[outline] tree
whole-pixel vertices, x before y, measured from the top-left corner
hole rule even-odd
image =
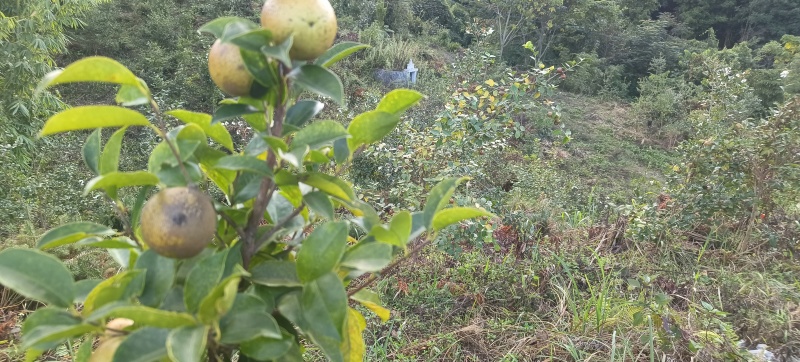
[[[292,37],[276,45],[270,33],[245,18],[227,17],[211,21],[200,30],[238,47],[246,68],[255,80],[248,96],[224,100],[212,115],[179,109],[163,112],[148,85],[123,65],[107,57],[87,57],[44,77],[42,88],[78,82],[110,83],[119,86],[114,98],[119,105],[95,105],[70,108],[49,118],[39,133],[43,136],[94,128],[82,150],[86,165],[97,175],[86,183],[85,193],[101,193],[113,202],[123,227],[116,229],[96,223],[78,222],[59,226],[40,237],[36,249],[11,248],[0,252],[0,283],[29,298],[48,304],[28,316],[22,327],[23,345],[31,359],[62,343],[83,339],[75,359],[85,361],[91,352],[93,336],[106,335],[96,354],[113,355],[113,361],[158,360],[188,361],[232,359],[237,353],[240,361],[302,361],[302,343],[313,343],[332,361],[362,361],[365,346],[361,335],[366,326],[365,318],[347,303],[359,303],[385,320],[390,312],[380,306],[379,296],[366,288],[379,278],[374,274],[355,287],[349,285],[355,278],[370,273],[391,273],[393,255],[412,256],[435,237],[438,231],[462,220],[491,215],[482,209],[455,207],[445,208],[462,178],[447,178],[432,186],[421,212],[396,211],[390,220],[381,220],[373,207],[357,198],[350,184],[335,175],[349,164],[355,151],[381,140],[397,126],[404,111],[422,100],[418,92],[401,89],[388,93],[373,110],[355,116],[347,128],[333,120],[313,120],[326,103],[300,96],[309,93],[341,105],[345,96],[341,80],[328,67],[365,46],[350,42],[335,45],[314,62],[298,62],[289,57]],[[140,221],[153,218],[141,215],[154,188],[183,188],[196,195],[198,188],[221,196],[214,202],[216,225],[212,245],[193,258],[172,259],[148,248]],[[60,261],[42,251],[69,244],[108,249],[123,271],[107,280],[75,280]],[[119,166],[123,136],[133,126],[152,130],[162,140],[152,151],[146,171],[120,171]],[[244,147],[236,147],[222,121],[242,116],[254,135]],[[105,323],[114,318],[131,319],[133,326],[109,330]],[[127,203],[120,196],[120,190],[139,190],[135,202]],[[178,213],[163,222],[184,223],[194,212]],[[100,142],[100,128],[117,129],[103,146]],[[181,125],[167,130],[166,116],[181,121]],[[153,116],[152,120],[136,109],[146,106]],[[348,235],[361,228],[359,240]]]
[[[79,19],[95,6],[109,0],[46,1],[42,0],[11,0],[0,3],[0,60],[0,89],[4,89],[0,96],[0,126],[3,130],[0,140],[19,159],[24,161],[34,147],[33,136],[41,120],[51,112],[62,107],[57,97],[46,95],[41,98],[33,99],[33,91],[38,80],[55,66],[55,57],[65,51],[68,41],[64,31],[68,29],[76,29],[83,24]]]

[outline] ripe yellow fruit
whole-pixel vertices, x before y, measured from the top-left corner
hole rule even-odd
[[[222,90],[226,93],[233,96],[248,96],[255,78],[248,72],[242,58],[238,47],[229,43],[223,43],[218,38],[212,46],[209,53],[208,64],[209,73],[214,83]]]
[[[124,339],[123,337],[116,337],[103,341],[92,354],[88,362],[111,362],[115,353],[117,349]]]
[[[216,214],[210,198],[195,187],[174,187],[162,190],[147,201],[142,210],[141,221],[141,232],[144,243],[159,254],[163,256],[180,259],[193,257],[201,252],[212,240],[215,234],[217,221]]]
[[[291,58],[299,60],[311,60],[317,58],[330,48],[335,38],[337,30],[337,21],[333,8],[328,0],[266,0],[262,8],[261,17],[261,26],[272,32],[274,42],[280,43],[293,34],[293,45],[290,51]]]

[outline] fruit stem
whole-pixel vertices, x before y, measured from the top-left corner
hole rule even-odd
[[[180,170],[188,186],[189,185],[193,185],[192,181],[177,149],[173,142],[167,137],[166,124],[159,107],[153,98],[150,98],[150,104],[155,114],[158,121],[158,127],[153,127],[156,132],[164,141],[170,149],[178,164]]]

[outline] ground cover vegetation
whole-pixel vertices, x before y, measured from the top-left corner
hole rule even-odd
[[[323,107],[312,124],[352,132],[355,119],[381,108],[393,88],[374,78],[377,69],[402,69],[411,58],[421,73],[406,95],[420,94],[392,132],[364,147],[350,147],[351,164],[334,154],[310,151],[305,163],[292,166],[291,150],[268,138],[289,174],[281,173],[284,208],[269,209],[262,229],[311,226],[337,236],[340,221],[371,209],[372,223],[391,230],[409,215],[425,215],[439,185],[469,176],[440,206],[491,211],[492,218],[465,220],[427,234],[429,238],[392,246],[402,261],[377,274],[358,276],[355,271],[376,272],[390,260],[338,264],[349,272],[311,279],[299,253],[297,270],[307,274],[295,285],[264,283],[263,270],[226,269],[207,292],[216,308],[180,311],[206,321],[164,338],[191,340],[219,322],[224,342],[209,340],[205,357],[231,358],[242,342],[242,359],[271,360],[286,340],[298,340],[289,354],[309,360],[337,359],[335,336],[343,343],[363,334],[363,359],[412,361],[641,360],[759,360],[751,351],[763,343],[778,362],[800,358],[800,267],[796,258],[800,225],[800,32],[800,7],[792,1],[472,0],[333,0],[338,26],[336,41],[360,50],[329,65],[343,83],[340,103],[323,90],[303,97]],[[113,205],[142,205],[156,189],[82,192],[97,170],[84,164],[87,137],[98,145],[121,146],[114,171],[148,170],[173,188],[188,184],[178,165],[188,165],[188,176],[218,202],[228,199],[247,205],[241,181],[226,193],[222,173],[264,177],[263,170],[237,159],[213,168],[208,157],[230,154],[254,155],[251,140],[265,130],[254,126],[252,115],[234,112],[220,123],[230,142],[212,137],[180,162],[154,165],[151,149],[173,139],[181,156],[197,135],[181,122],[189,113],[165,120],[165,128],[185,129],[167,136],[134,126],[122,131],[76,131],[54,137],[36,138],[48,118],[73,107],[116,103],[117,88],[108,84],[65,84],[33,96],[40,79],[51,70],[94,55],[113,58],[146,83],[147,97],[164,110],[186,109],[215,116],[230,103],[209,74],[207,56],[215,37],[196,31],[219,16],[236,16],[259,23],[263,1],[5,1],[0,10],[0,84],[0,116],[4,186],[0,203],[0,249],[18,252],[55,242],[44,232],[69,222],[103,224],[114,230],[133,230],[138,222],[120,215]],[[25,360],[25,348],[34,346],[49,360],[85,359],[94,339],[70,334],[57,342],[34,344],[23,335],[61,301],[28,299],[0,286],[0,359]],[[49,249],[88,292],[91,283],[129,283],[149,263],[168,263],[148,252],[121,265],[118,251],[71,244]],[[317,291],[343,283],[345,296],[369,286],[372,294],[329,314],[357,332],[308,327],[286,308],[291,298],[312,311]],[[254,295],[278,315],[276,332],[260,330],[259,342],[230,335],[236,309],[244,311]],[[325,187],[293,204],[291,183],[313,174],[340,178],[351,195],[327,194],[337,209],[318,208]],[[95,334],[110,316],[144,318],[137,308],[80,302],[84,318],[94,313]],[[347,240],[369,242],[387,237],[371,227],[347,227]],[[249,219],[231,203],[219,225],[248,225]],[[181,268],[170,286],[199,290],[187,268]],[[223,230],[217,239],[234,248],[237,231]],[[202,255],[229,255],[228,247],[216,243]],[[277,241],[268,258],[285,260]],[[157,111],[137,108],[155,125]],[[139,298],[134,307],[164,307]],[[315,241],[311,228],[296,235]],[[307,203],[312,212],[290,215]],[[162,351],[172,358],[191,351]],[[359,355],[357,344],[341,356]],[[240,293],[224,288],[242,282]],[[286,226],[279,215],[299,220]]]

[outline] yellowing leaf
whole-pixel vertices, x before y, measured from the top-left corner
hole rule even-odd
[[[381,306],[379,297],[376,293],[366,289],[364,289],[350,297],[358,302],[370,310],[374,313],[385,323],[390,318],[391,312],[387,309]]]
[[[343,341],[341,345],[341,349],[345,362],[359,362],[363,361],[365,350],[365,346],[362,333],[366,327],[366,322],[364,317],[357,311],[352,308],[348,308],[344,331]]]
[[[494,80],[492,79],[488,79],[490,80],[485,81],[485,84],[489,85],[490,87],[494,87],[496,84]]]
[[[60,112],[49,118],[40,132],[39,136],[45,136],[58,133],[77,130],[92,129],[104,127],[145,126],[151,125],[145,116],[138,112],[126,108],[114,106],[81,106],[68,109],[64,111]]]

